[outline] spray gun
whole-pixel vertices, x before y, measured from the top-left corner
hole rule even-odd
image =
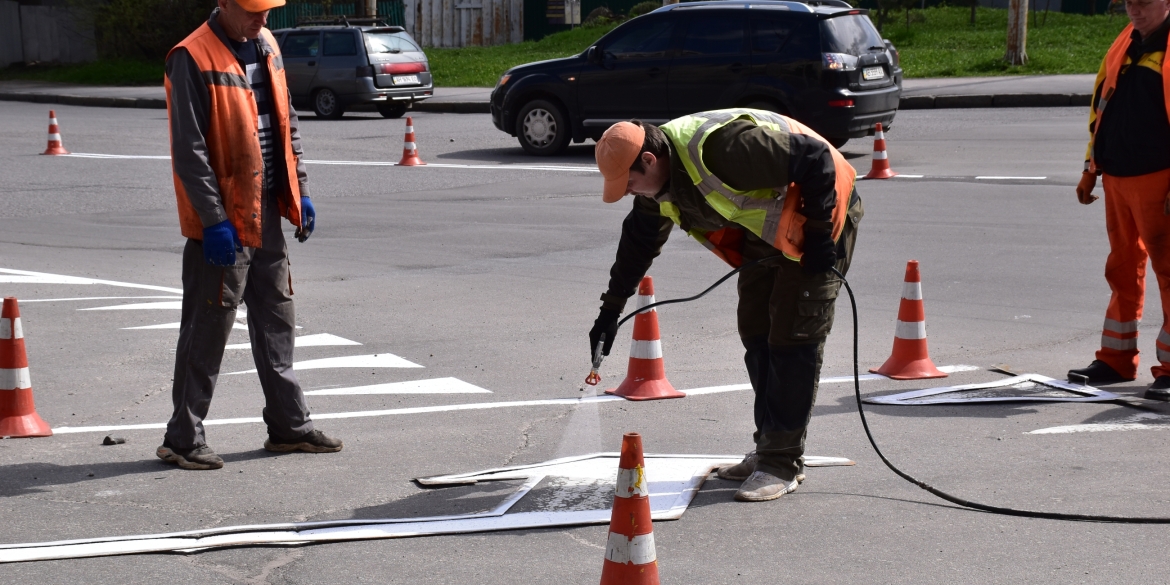
[[[593,355],[592,370],[585,380],[586,384],[595,386],[599,383],[601,379],[598,371],[604,358],[602,351],[606,337],[604,332],[602,333],[596,346]]]

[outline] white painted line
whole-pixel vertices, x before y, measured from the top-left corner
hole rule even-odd
[[[0,284],[55,284],[78,285],[102,285],[150,290],[172,293],[181,294],[182,290],[177,288],[138,284],[115,281],[68,276],[4,268],[0,268]]]
[[[625,401],[622,397],[607,395],[593,397],[474,403],[366,411],[331,413],[313,413],[312,418],[316,420],[358,418],[461,411],[534,406],[569,406],[594,403]],[[114,425],[83,427],[61,427],[52,429],[54,433],[66,434],[71,433],[119,431],[127,430],[166,429],[166,423],[150,423],[134,425]],[[688,394],[700,395],[751,389],[749,384],[710,387],[684,391]],[[205,420],[204,425],[248,424],[263,422],[259,416],[252,418],[220,419]],[[940,370],[948,373],[978,370],[974,365],[941,366]],[[852,375],[821,379],[820,383],[836,383],[853,381]],[[885,379],[883,375],[868,374],[860,376],[861,381]]]
[[[137,159],[160,160],[170,160],[170,156],[131,155],[117,155],[109,154],[87,153],[71,153],[63,156],[82,158],[111,159]]]
[[[1043,180],[1047,178],[1046,176],[976,176],[974,180]]]
[[[321,396],[326,395],[368,395],[391,394],[456,394],[491,393],[491,391],[452,377],[441,378],[343,388],[333,388],[303,392],[307,395]]]
[[[1108,423],[1095,423],[1050,427],[1031,431],[1025,434],[1041,435],[1046,434],[1067,434],[1085,432],[1098,432],[1144,430],[1170,430],[1170,416],[1153,413],[1140,413]]]
[[[158,301],[160,302],[140,303],[136,303],[108,306],[96,307],[77,309],[78,311],[121,310],[182,310],[182,301]]]
[[[429,163],[424,166],[416,167],[403,167],[416,169],[437,168],[454,168],[500,170],[523,170],[598,173],[599,168],[591,166],[550,165],[526,165],[504,164],[491,165],[481,164]],[[399,163],[388,161],[304,160],[305,164],[355,166],[386,166],[397,167]],[[170,156],[126,155],[114,155],[94,153],[73,153],[67,156],[82,158],[128,160],[136,159],[157,160],[170,160]]]
[[[170,323],[154,325],[120,328],[123,330],[141,330],[170,329],[179,330],[181,323],[179,322],[173,322],[175,323]],[[233,329],[247,330],[247,325],[238,322],[233,324]]]
[[[908,174],[902,174],[900,173],[896,175],[895,174],[894,178],[923,178],[926,176],[922,175]]]
[[[298,371],[303,370],[333,368],[422,368],[425,367],[414,363],[393,354],[384,353],[379,354],[337,357],[295,362],[292,367]],[[227,373],[221,375],[236,375],[252,373],[256,373],[257,369]]]
[[[299,336],[295,338],[295,347],[338,346],[358,346],[362,345],[361,343],[343,338],[335,335],[324,333],[326,334],[318,334]],[[232,344],[225,346],[225,349],[250,349],[252,344],[248,343]]]
[[[84,301],[99,300],[145,299],[181,299],[181,297],[173,296],[138,296],[134,297],[86,297],[64,298],[42,299],[19,299],[20,304],[40,302]]]

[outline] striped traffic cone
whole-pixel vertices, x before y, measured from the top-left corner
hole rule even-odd
[[[62,155],[71,154],[62,147],[62,141],[57,120],[55,114],[55,110],[50,110],[49,115],[48,143],[47,148],[41,155]]]
[[[400,166],[418,166],[426,164],[419,157],[415,137],[413,123],[411,117],[407,117],[404,150],[402,158],[398,164]]]
[[[641,436],[636,433],[627,433],[623,437],[613,508],[600,585],[659,585],[659,578],[651,517],[649,485],[645,475]]]
[[[30,380],[28,363],[17,301],[15,297],[8,297],[3,300],[3,307],[0,313],[0,437],[38,437],[51,436],[52,432],[48,424],[36,413]]]
[[[677,391],[666,378],[657,316],[655,308],[634,316],[633,340],[631,346],[627,377],[617,388],[606,390],[607,394],[623,397],[629,400],[648,400],[685,397],[684,393]],[[652,277],[645,276],[639,286],[636,308],[640,309],[655,302]]]
[[[907,265],[903,293],[900,303],[892,354],[890,358],[879,368],[869,370],[893,379],[903,380],[947,377],[947,374],[937,369],[929,357],[926,337],[924,308],[918,260],[910,260]]]
[[[887,156],[885,139],[881,124],[877,122],[874,137],[874,151],[871,168],[870,172],[863,178],[868,179],[885,179],[893,177],[898,174],[891,170]]]

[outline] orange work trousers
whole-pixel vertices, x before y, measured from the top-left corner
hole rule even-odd
[[[1101,349],[1095,354],[1097,359],[1111,366],[1124,377],[1136,378],[1139,363],[1138,328],[1143,312],[1146,266],[1148,256],[1158,282],[1163,312],[1163,323],[1156,342],[1156,355],[1159,363],[1151,369],[1154,377],[1170,375],[1170,323],[1166,320],[1170,306],[1170,216],[1164,215],[1164,205],[1170,190],[1170,168],[1159,172],[1130,177],[1103,176],[1107,228],[1110,250],[1106,263],[1105,276],[1112,292],[1102,333]]]

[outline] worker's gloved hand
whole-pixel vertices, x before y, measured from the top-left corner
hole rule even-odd
[[[1099,198],[1091,193],[1097,184],[1097,176],[1094,172],[1084,171],[1075,191],[1076,192],[1078,200],[1081,204],[1089,205]]]
[[[819,229],[806,229],[801,262],[803,273],[811,275],[826,272],[835,265],[837,259],[836,252],[836,245],[832,238],[831,232]]]
[[[296,235],[299,242],[305,242],[315,229],[315,219],[316,215],[314,207],[309,196],[301,196],[301,227],[297,230]]]
[[[589,353],[591,361],[601,335],[604,333],[606,337],[602,349],[602,354],[608,356],[613,345],[617,332],[617,322],[620,316],[620,312],[602,307],[592,329],[589,334],[590,342],[590,348]]]
[[[203,250],[205,261],[209,264],[217,266],[233,266],[236,262],[236,252],[243,250],[236,230],[230,220],[225,220],[217,224],[203,229]]]

